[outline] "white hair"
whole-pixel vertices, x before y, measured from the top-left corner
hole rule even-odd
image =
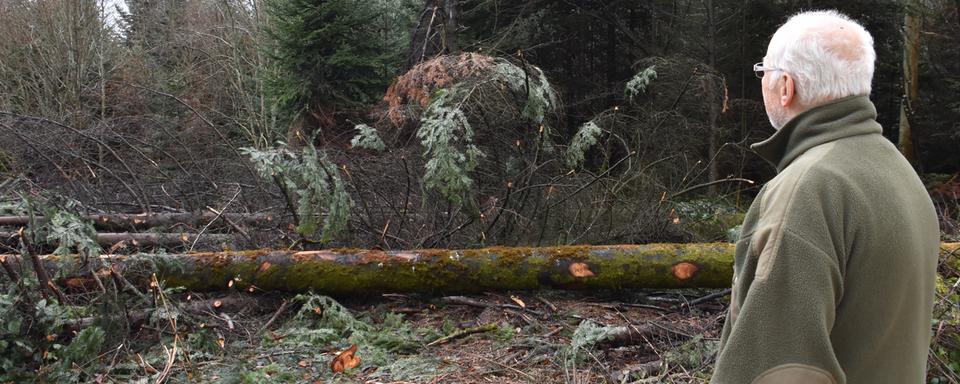
[[[876,55],[872,36],[859,23],[836,11],[828,10],[798,13],[779,28],[770,41],[764,65],[787,72],[794,77],[798,101],[803,105],[812,106],[839,98],[856,95],[870,95]],[[770,76],[772,84],[776,82],[776,76]]]

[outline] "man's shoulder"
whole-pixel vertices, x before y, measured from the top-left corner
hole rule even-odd
[[[892,144],[880,134],[849,137],[825,143],[808,149],[774,178],[777,182],[772,187],[782,193],[785,190],[793,190],[819,192],[838,191],[848,188],[855,188],[871,179],[901,179],[907,174],[912,174],[913,170]]]
[[[760,196],[761,202],[759,207],[761,216],[778,217],[782,220],[793,218],[799,220],[825,219],[824,215],[832,216],[846,210],[862,208],[869,200],[865,194],[863,177],[871,177],[868,172],[864,172],[862,164],[852,164],[844,152],[848,151],[847,146],[832,141],[812,148],[801,155],[766,185]]]
[[[835,154],[836,142],[830,142],[811,148],[802,154],[768,183],[764,191],[766,196],[784,196],[789,197],[799,193],[815,191],[830,183],[838,181],[838,166],[843,166]]]

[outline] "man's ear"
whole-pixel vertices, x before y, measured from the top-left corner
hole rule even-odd
[[[783,81],[783,85],[780,89],[780,101],[782,107],[787,107],[791,105],[794,101],[795,95],[795,86],[794,79],[787,72],[782,74]]]

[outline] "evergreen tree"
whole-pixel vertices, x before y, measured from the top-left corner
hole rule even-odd
[[[321,129],[332,127],[338,123],[336,112],[344,106],[350,107],[369,103],[378,99],[395,73],[402,48],[388,45],[397,45],[408,40],[395,37],[398,30],[410,19],[396,9],[403,9],[403,1],[324,0],[269,0],[267,9],[271,19],[267,32],[272,43],[267,52],[275,64],[267,83],[267,96],[272,99],[281,117],[290,120],[305,117],[304,126],[319,125]],[[383,23],[383,17],[395,17],[394,23]]]

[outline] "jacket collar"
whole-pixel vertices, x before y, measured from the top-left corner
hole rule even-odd
[[[815,107],[794,117],[768,139],[751,145],[751,149],[776,167],[779,174],[794,160],[809,149],[822,144],[848,137],[870,134],[882,134],[882,127],[875,121],[877,114],[874,104],[870,101],[868,96],[850,96]]]

